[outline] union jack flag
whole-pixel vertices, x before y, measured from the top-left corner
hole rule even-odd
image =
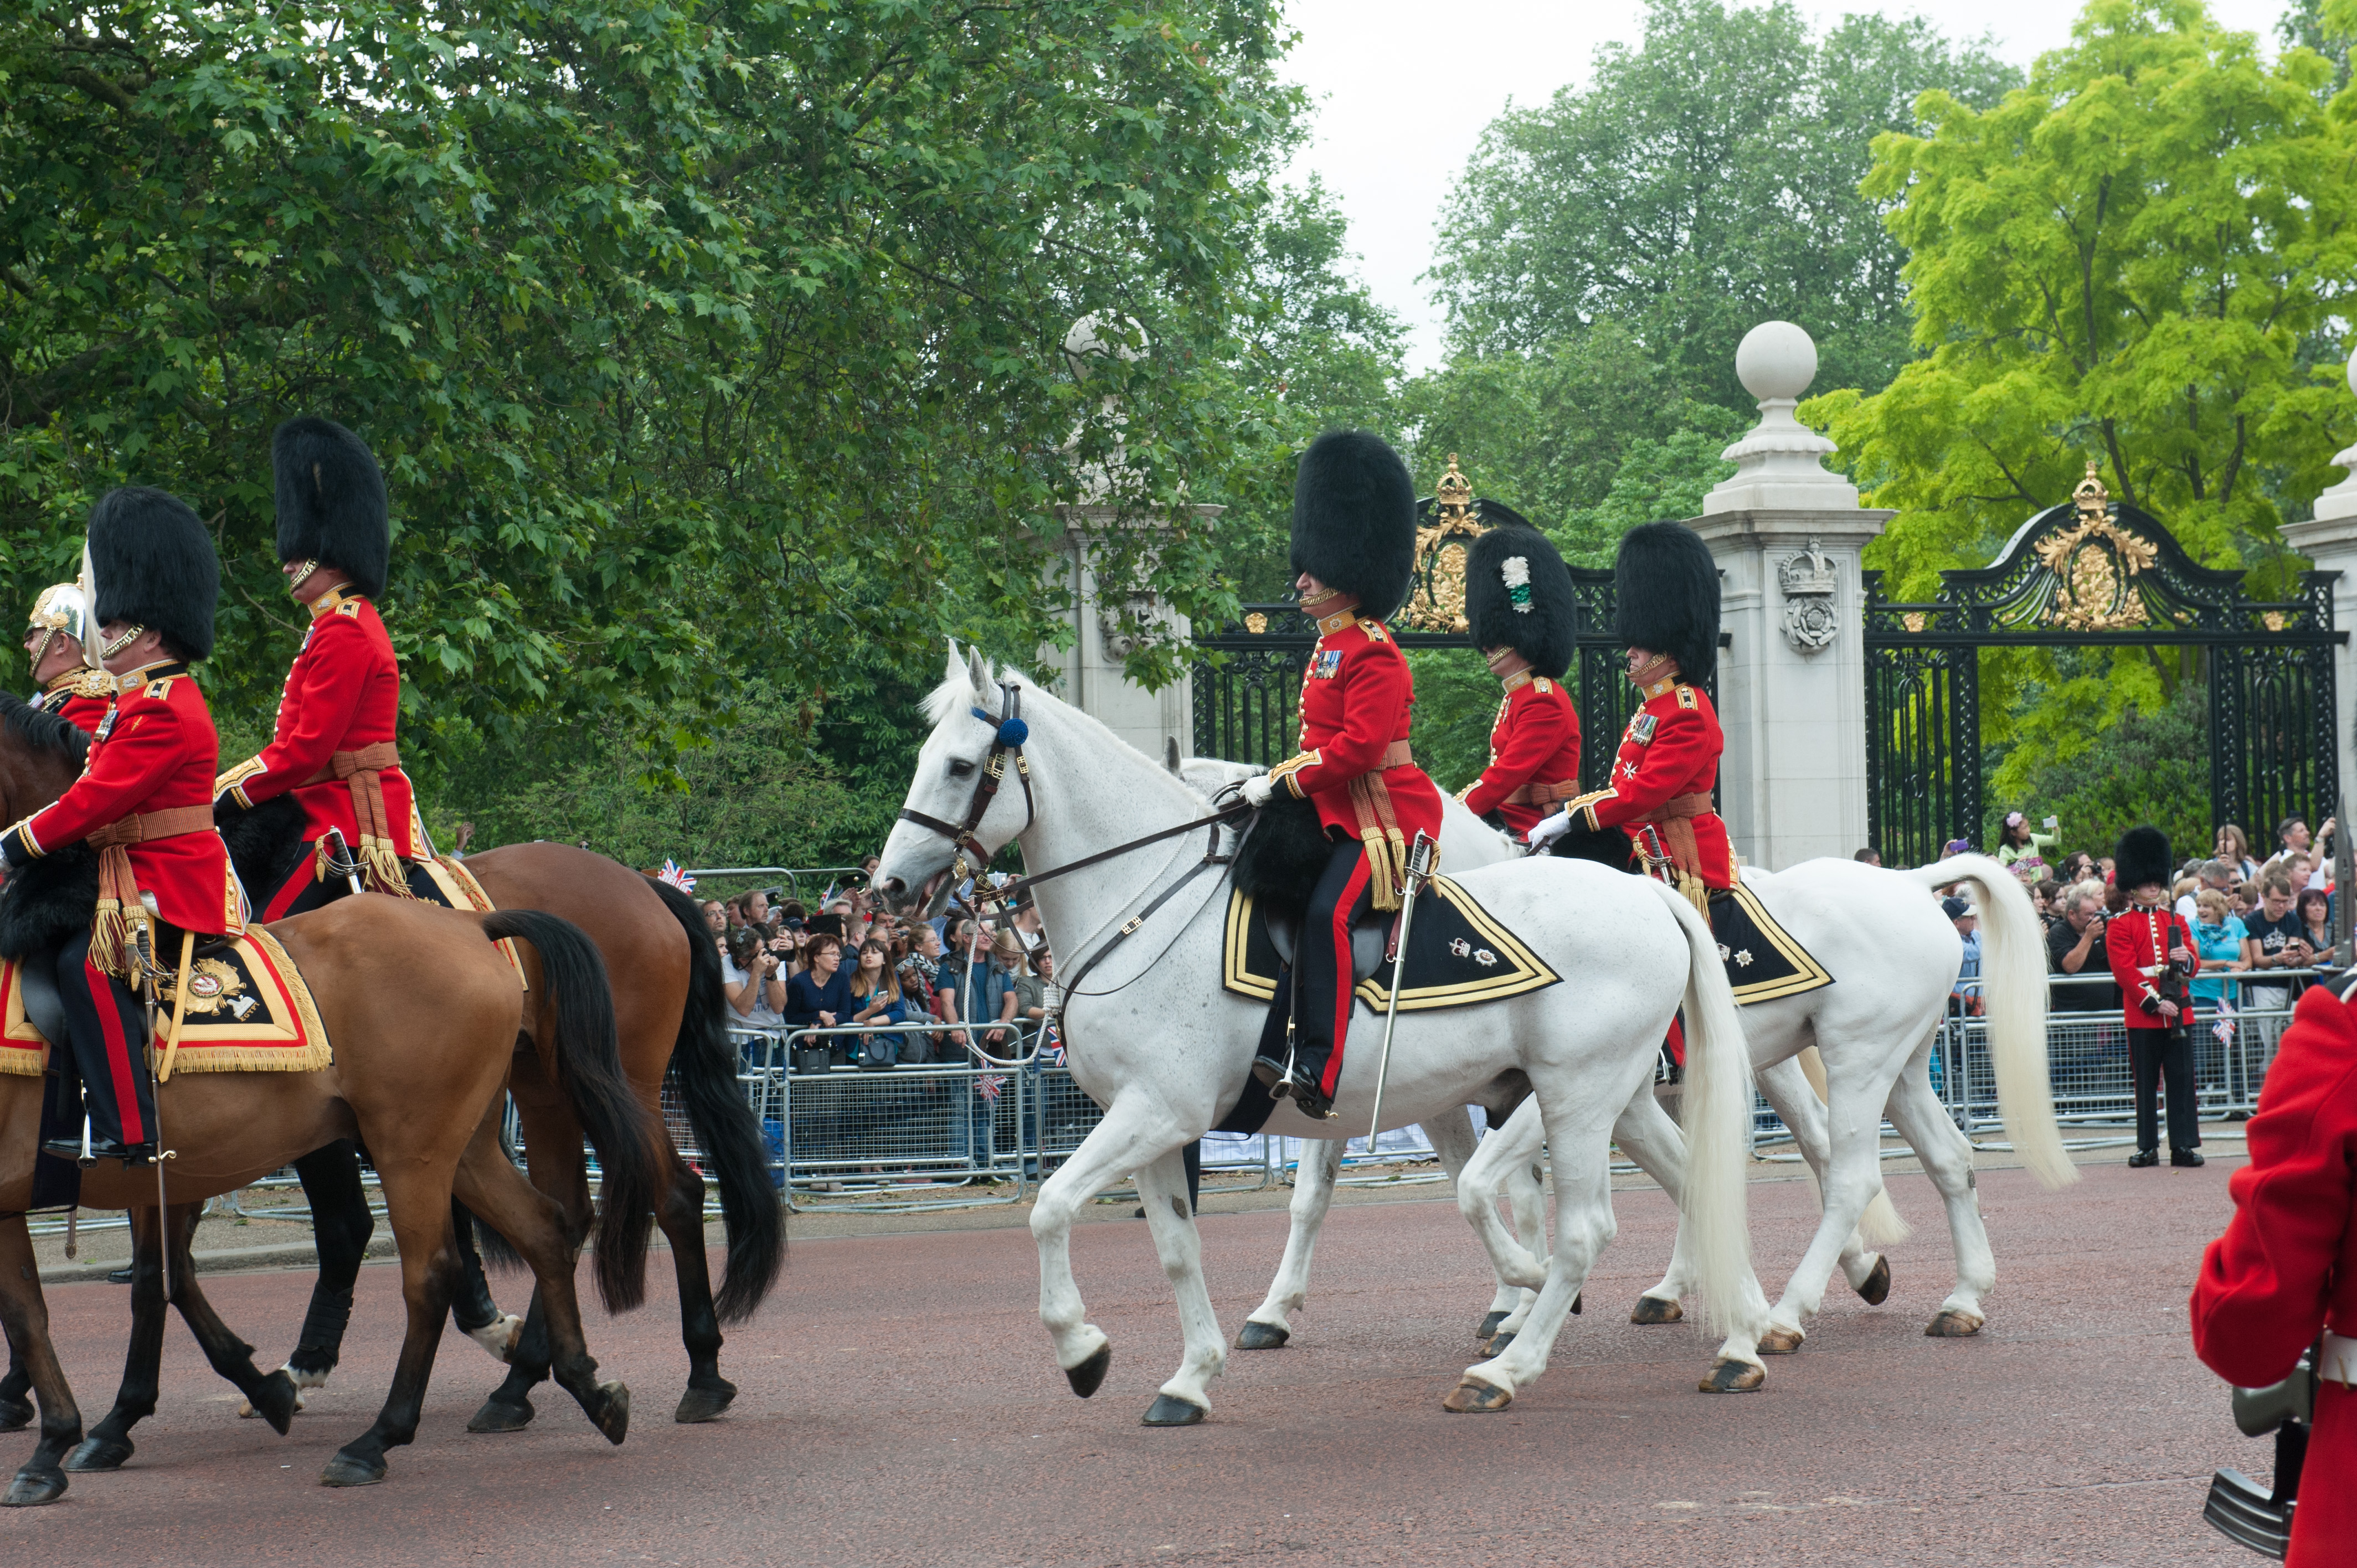
[[[1009,1079],[1003,1074],[990,1074],[979,1078],[975,1083],[975,1091],[987,1101],[995,1103]]]
[[[680,868],[673,859],[667,857],[657,875],[658,879],[674,886],[683,892],[693,892],[696,885],[696,879]]]
[[[2216,1021],[2212,1026],[2212,1034],[2222,1046],[2232,1046],[2236,1028],[2236,1014],[2230,1002],[2222,996],[2216,1003]]]

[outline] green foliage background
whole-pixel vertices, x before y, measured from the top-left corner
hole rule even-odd
[[[2197,558],[2283,585],[2301,564],[2280,540],[2357,432],[2340,378],[2357,236],[2357,112],[2347,59],[2357,0],[2302,0],[2269,55],[2188,0],[2090,0],[2067,46],[2023,74],[1918,20],[1857,15],[1814,31],[1794,5],[1650,0],[1641,42],[1603,48],[1580,84],[1491,124],[1438,221],[1431,284],[1448,313],[1446,362],[1407,376],[1400,326],[1356,280],[1343,214],[1320,185],[1275,179],[1309,126],[1276,0],[931,7],[896,0],[514,0],[219,9],[181,0],[16,0],[0,13],[0,594],[23,601],[70,571],[89,502],[126,479],[167,485],[208,518],[226,564],[221,647],[205,674],[231,755],[260,744],[301,627],[274,575],[267,432],[294,412],[328,413],[369,437],[393,484],[397,553],[386,613],[406,671],[403,735],[437,835],[581,838],[633,862],[842,864],[876,845],[897,807],[945,636],[1022,662],[1071,635],[1054,564],[1068,506],[1120,451],[1098,567],[1204,623],[1283,593],[1293,454],[1321,427],[1361,424],[1398,442],[1427,491],[1448,460],[1548,531],[1574,563],[1604,566],[1630,525],[1695,514],[1755,412],[1731,373],[1735,343],[1761,318],[1797,320],[1820,344],[1819,396],[1803,408],[1892,524],[1869,557],[1903,594],[1929,595],[1942,568],[1985,564],[2027,512],[2061,499],[2093,456],[2115,493],[2159,514]],[[1983,670],[1991,808],[2031,800],[2088,825],[2203,810],[2178,765],[2199,733],[2200,665],[2133,649],[2102,660],[1992,653]],[[1483,765],[1496,686],[1471,653],[1418,653],[1418,755],[1453,789]],[[1084,313],[1140,353],[1068,364],[1062,334]],[[1147,621],[1130,668],[1151,685],[1174,678],[1187,651]],[[1127,514],[1221,505],[1146,554]]]

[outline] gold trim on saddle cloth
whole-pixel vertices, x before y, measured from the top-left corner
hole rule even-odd
[[[1415,985],[1412,981],[1401,997],[1400,1012],[1433,1010],[1502,1000],[1556,983],[1561,977],[1477,903],[1470,894],[1447,876],[1436,876],[1429,885],[1432,897],[1445,901],[1475,937],[1467,942],[1474,961],[1483,969],[1479,978],[1444,985]],[[1276,974],[1255,970],[1251,950],[1255,900],[1231,888],[1222,946],[1222,985],[1225,991],[1264,1002],[1275,1000]],[[1354,987],[1354,996],[1380,1015],[1388,1005],[1390,970],[1386,967]]]
[[[1731,898],[1792,972],[1746,985],[1737,981],[1730,962],[1729,981],[1738,1005],[1770,1001],[1812,991],[1835,983],[1833,976],[1794,939],[1783,929],[1752,891],[1739,883],[1732,889],[1713,891],[1712,899]]]
[[[309,1071],[333,1064],[331,1047],[314,998],[285,950],[265,930],[257,927],[234,940],[234,961],[217,954],[193,958],[173,1067],[174,1074],[241,1071]],[[38,1076],[45,1070],[50,1044],[28,1018],[23,1004],[18,961],[7,961],[0,974],[0,1075]],[[162,976],[162,1012],[167,1013],[178,999],[178,966]],[[152,1041],[146,1052],[151,1068],[161,1067],[164,1042]]]
[[[495,912],[497,908],[462,863],[445,855],[417,862],[452,908],[485,914]],[[528,980],[512,940],[503,939],[496,943],[507,957],[523,990],[529,991]]]

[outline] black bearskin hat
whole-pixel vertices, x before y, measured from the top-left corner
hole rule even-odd
[[[2115,886],[2125,894],[2147,884],[2157,883],[2167,888],[2175,878],[2170,843],[2164,831],[2147,824],[2131,828],[2119,839],[2115,851]]]
[[[311,559],[346,573],[361,594],[376,596],[383,593],[389,569],[390,536],[387,492],[380,467],[367,445],[349,429],[325,418],[305,415],[284,422],[274,434],[272,446],[275,476],[276,551],[282,563]]]
[[[1717,566],[1705,542],[1690,529],[1674,521],[1646,523],[1631,530],[1621,540],[1615,563],[1615,639],[1622,644],[1667,654],[1676,660],[1682,678],[1696,684],[1707,683],[1713,674],[1719,634],[1720,590]]]
[[[1494,528],[1477,537],[1467,553],[1465,613],[1476,649],[1512,648],[1528,660],[1536,673],[1561,681],[1576,652],[1577,612],[1574,585],[1567,568],[1554,544],[1534,528],[1512,525]]]
[[[1308,573],[1331,588],[1353,596],[1367,618],[1381,619],[1394,613],[1406,599],[1413,579],[1416,527],[1415,488],[1404,462],[1382,437],[1364,431],[1331,431],[1318,436],[1299,458],[1292,514],[1290,561],[1295,573]]]
[[[213,647],[219,568],[212,540],[196,513],[180,499],[160,489],[129,485],[108,492],[94,505],[89,521],[87,547],[93,586],[92,619],[100,625],[116,621],[142,625],[159,632],[174,653],[191,660],[208,658]]]

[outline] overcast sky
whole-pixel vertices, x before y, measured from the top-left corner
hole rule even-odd
[[[1562,85],[1586,82],[1593,50],[1605,41],[1639,42],[1642,8],[1632,0],[1601,5],[1585,0],[1290,0],[1287,16],[1301,36],[1290,58],[1291,71],[1316,101],[1315,137],[1292,171],[1296,178],[1317,170],[1346,212],[1363,275],[1376,298],[1400,315],[1410,328],[1410,369],[1429,369],[1441,354],[1441,317],[1417,277],[1432,264],[1436,217],[1484,127],[1509,102],[1543,103]],[[2001,57],[2026,67],[2040,53],[2064,45],[2079,6],[2072,0],[1889,0],[1885,14],[1924,16],[1952,38],[1988,34]],[[2256,32],[2269,48],[2282,0],[2211,0],[2212,14],[2226,26]],[[1819,27],[1868,5],[1799,0]]]

